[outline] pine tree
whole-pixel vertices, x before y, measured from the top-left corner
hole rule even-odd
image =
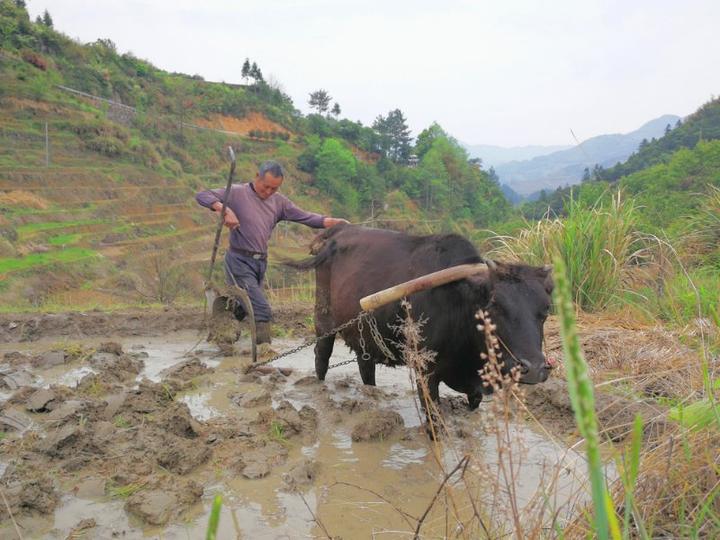
[[[248,58],[246,58],[242,66],[241,75],[241,76],[246,82],[250,75],[251,69],[250,63]]]
[[[387,117],[378,116],[372,126],[381,136],[380,151],[395,163],[406,163],[411,151],[411,143],[410,131],[407,125],[405,117],[399,108],[389,112]]]
[[[328,110],[331,99],[332,99],[328,92],[323,89],[320,89],[310,94],[309,104],[311,108],[317,109],[319,114],[324,114]]]
[[[15,3],[16,7],[23,9],[27,8],[26,7],[26,3],[25,0],[15,0]]]
[[[331,111],[332,115],[333,114],[337,119],[341,113],[341,109],[338,103],[336,101]]]
[[[43,24],[48,27],[51,28],[53,27],[53,21],[48,11],[49,10],[45,10],[43,16]]]
[[[256,62],[253,62],[250,68],[250,77],[253,78],[256,84],[259,83],[263,82],[263,78],[262,73]]]
[[[590,171],[588,167],[585,167],[583,171],[582,179],[582,183],[589,182],[591,179]]]

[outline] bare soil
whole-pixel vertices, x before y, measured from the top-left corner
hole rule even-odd
[[[92,534],[131,537],[171,531],[182,522],[194,522],[191,534],[201,534],[211,497],[221,484],[232,512],[246,512],[242,533],[256,538],[272,530],[306,534],[323,534],[306,511],[309,507],[325,525],[349,538],[366,537],[373,529],[358,505],[351,515],[365,517],[351,524],[346,514],[335,512],[334,500],[353,500],[360,506],[369,495],[347,485],[357,484],[419,515],[438,486],[427,438],[414,405],[414,390],[403,380],[403,370],[379,370],[391,378],[375,387],[363,387],[353,365],[329,374],[326,382],[318,382],[312,373],[312,351],[306,350],[302,366],[295,359],[282,364],[283,370],[247,371],[249,359],[238,346],[233,356],[224,357],[210,345],[192,346],[192,335],[202,335],[202,308],[176,308],[157,311],[0,315],[0,338],[4,341],[0,372],[0,484],[8,505],[0,505],[0,535],[12,534],[11,516],[30,536],[93,530]],[[569,448],[579,440],[561,368],[546,384],[523,388],[525,400],[516,418],[536,427],[538,463],[557,455],[557,448]],[[606,371],[597,379],[611,382],[624,374],[618,358],[637,358],[639,349],[653,366],[649,346],[656,332],[661,357],[689,355],[688,349],[662,329],[626,328],[611,340],[612,328],[588,317],[581,328],[584,350],[591,364]],[[596,388],[598,414],[605,438],[620,443],[626,438],[636,413],[644,415],[648,442],[659,437],[664,429],[665,409],[649,395],[636,390],[644,384],[610,384]],[[443,396],[442,409],[459,444],[476,444],[482,440],[490,404],[482,404],[479,412],[468,411],[463,395]],[[276,312],[278,330],[298,337],[312,335],[305,323],[309,307],[284,306]],[[168,335],[168,345],[183,339],[185,353],[176,353],[161,370],[154,340]],[[376,515],[384,530],[406,526],[390,505]],[[551,354],[560,354],[557,327],[552,321],[547,327],[546,346]],[[280,351],[293,345],[280,339],[272,345]],[[637,366],[629,366],[627,373],[641,373]],[[268,512],[278,512],[283,518],[270,518]],[[81,503],[93,500],[92,511]],[[234,523],[228,514],[223,523]],[[303,515],[300,524],[293,515]]]

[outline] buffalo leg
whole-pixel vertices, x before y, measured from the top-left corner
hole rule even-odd
[[[417,388],[420,401],[426,416],[427,423],[425,428],[427,433],[430,438],[434,437],[441,425],[437,413],[437,409],[439,405],[439,384],[442,379],[434,373],[425,374],[426,379],[427,393],[426,397],[425,390],[419,379],[417,383]]]
[[[318,340],[315,346],[315,367],[316,375],[319,380],[324,380],[329,366],[329,360],[332,354],[335,338],[335,333],[329,336]]]
[[[333,329],[333,319],[331,314],[330,295],[330,281],[329,268],[324,266],[316,269],[316,292],[315,315],[315,324],[316,336],[323,336]],[[315,367],[316,375],[319,380],[324,380],[329,367],[329,360],[332,354],[335,338],[334,334],[318,339],[314,349],[315,355]]]
[[[375,372],[375,368],[376,364],[374,359],[372,358],[365,360],[359,355],[357,360],[361,377],[364,384],[374,386],[376,385]]]
[[[468,405],[470,410],[474,410],[478,408],[482,400],[483,396],[482,392],[474,391],[467,394],[468,401]]]

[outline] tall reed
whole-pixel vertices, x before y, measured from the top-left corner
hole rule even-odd
[[[523,230],[516,237],[498,236],[491,240],[495,246],[489,255],[512,258],[531,264],[541,265],[550,263],[557,257],[561,257],[565,265],[572,298],[585,311],[596,311],[604,309],[614,301],[623,287],[625,275],[628,265],[639,253],[638,238],[635,233],[636,220],[636,208],[632,200],[625,200],[619,191],[611,197],[610,203],[604,205],[599,202],[592,207],[571,198],[567,203],[568,216],[563,220],[546,218]]]

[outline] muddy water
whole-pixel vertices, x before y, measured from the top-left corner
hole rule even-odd
[[[189,349],[215,371],[175,398],[187,404],[195,418],[202,421],[227,417],[241,423],[257,415],[256,407],[241,408],[231,400],[232,394],[261,386],[269,391],[273,407],[287,399],[297,410],[306,405],[318,410],[318,431],[311,436],[286,438],[281,434],[271,435],[287,449],[287,460],[263,478],[251,480],[222,468],[214,458],[189,475],[204,486],[203,498],[178,520],[162,528],[152,527],[125,513],[122,500],[111,499],[102,493],[72,495],[74,482],[65,480],[62,501],[51,516],[28,523],[36,537],[65,538],[81,519],[93,518],[97,524],[87,537],[100,538],[123,537],[204,538],[210,504],[216,493],[224,498],[219,538],[299,538],[337,536],[344,538],[400,538],[409,536],[437,490],[445,470],[451,470],[466,453],[472,454],[474,475],[469,487],[483,514],[495,522],[511,524],[508,497],[528,511],[543,491],[548,504],[565,516],[583,495],[585,462],[537,426],[518,421],[505,426],[504,436],[512,442],[504,445],[490,427],[494,423],[487,402],[472,414],[462,407],[463,398],[445,388],[441,393],[451,429],[463,433],[440,446],[427,441],[407,369],[378,368],[376,389],[363,388],[354,363],[331,370],[324,384],[307,377],[314,374],[312,348],[278,360],[275,366],[293,368],[291,376],[270,375],[253,382],[241,377],[238,365],[247,359],[219,356],[215,348],[203,342],[196,346],[196,336],[189,332],[157,338],[118,339],[124,350],[143,354],[145,365],[138,377],[159,381],[163,370],[187,359]],[[472,509],[461,493],[468,493],[455,475],[450,482],[458,492],[457,502],[444,500],[428,513],[423,530],[430,537],[445,537],[456,532],[457,522],[447,510],[455,505],[457,515],[466,520]],[[373,442],[352,442],[352,426],[367,410],[395,410],[402,418],[405,428]],[[70,365],[35,371],[35,385],[63,384],[72,386],[93,369],[87,365]],[[282,476],[303,459],[317,464],[313,480],[296,491],[288,491]],[[48,350],[49,342],[34,342],[31,348],[0,346],[0,350],[37,351]],[[338,341],[331,363],[352,358],[351,352]],[[279,339],[272,346],[279,351],[295,346],[297,341]],[[498,467],[498,447],[503,447],[503,467]],[[89,347],[98,344],[97,340],[82,342]],[[5,467],[0,456],[0,475]]]

